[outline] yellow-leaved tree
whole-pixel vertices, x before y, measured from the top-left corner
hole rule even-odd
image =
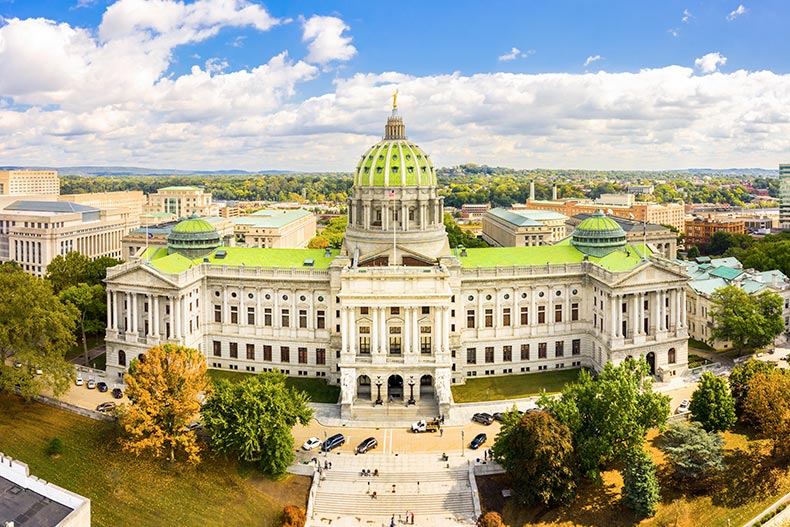
[[[195,464],[200,461],[199,450],[194,431],[186,428],[189,423],[195,419],[200,409],[200,396],[208,397],[212,389],[204,356],[197,350],[173,344],[164,344],[150,349],[138,359],[133,360],[125,377],[127,385],[126,394],[131,402],[125,412],[121,412],[121,424],[125,432],[121,440],[122,448],[139,456],[149,452],[156,458],[166,457],[173,463],[177,452],[186,454],[188,462]]]

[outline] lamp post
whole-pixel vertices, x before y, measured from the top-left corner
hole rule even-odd
[[[408,383],[410,387],[410,397],[408,401],[408,405],[412,405],[416,404],[416,402],[414,398],[413,389],[413,388],[415,384],[414,377],[410,375]]]
[[[377,376],[376,384],[377,388],[377,398],[375,402],[376,405],[381,405],[383,402],[381,398],[381,386],[383,383],[381,377],[382,376]]]
[[[461,445],[462,457],[466,456],[465,455],[464,448],[464,432],[465,431],[461,430]]]

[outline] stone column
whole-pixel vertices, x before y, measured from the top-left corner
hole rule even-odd
[[[153,295],[153,311],[154,315],[153,320],[153,334],[157,339],[161,338],[159,324],[160,318],[159,299],[159,295]]]
[[[626,336],[622,330],[622,326],[623,318],[622,309],[623,295],[619,293],[616,297],[615,314],[614,312],[616,328],[616,333],[617,337],[621,337],[625,338]]]
[[[610,300],[611,308],[610,316],[611,320],[610,322],[611,330],[611,335],[613,338],[617,337],[618,332],[617,329],[617,298],[615,294],[611,294]]]
[[[687,305],[686,290],[684,287],[681,291],[681,305],[682,303],[681,312],[681,327],[687,327]]]
[[[356,307],[349,307],[348,328],[348,332],[349,352],[354,355],[356,355],[357,332],[356,331],[357,324],[356,323]],[[309,320],[307,324],[310,324]]]
[[[181,329],[182,322],[181,311],[181,303],[180,298],[174,296],[173,300],[173,304],[175,312],[174,315],[174,335],[176,339],[180,339],[182,334]]]
[[[448,354],[450,350],[450,343],[449,339],[450,335],[450,324],[449,307],[445,306],[441,308],[443,311],[443,320],[444,324],[443,339],[443,351]]]
[[[420,334],[418,316],[418,312],[417,308],[413,308],[410,314],[412,321],[411,328],[412,326],[412,349],[414,353],[421,352],[420,343]]]
[[[153,307],[153,297],[152,293],[147,295],[148,305],[148,335],[153,335],[153,316],[154,312]]]
[[[341,353],[346,353],[349,347],[348,340],[348,314],[346,306],[341,306]]]
[[[404,317],[403,340],[403,349],[405,355],[411,354],[413,350],[411,344],[412,344],[411,337],[412,327],[411,322],[411,311],[416,308],[408,307],[404,307],[403,310]]]
[[[639,315],[639,297],[638,293],[633,293],[632,304],[632,311],[630,319],[632,336],[636,336],[640,334]]]
[[[440,354],[442,350],[443,330],[443,313],[440,307],[438,306],[434,309],[435,313],[435,321],[434,326],[436,329],[436,338],[434,344],[435,354]]]
[[[379,352],[378,337],[378,307],[370,307],[371,321],[371,353],[375,354]]]
[[[382,307],[380,310],[379,316],[380,332],[379,330],[380,338],[380,345],[382,354],[386,354],[388,350],[387,332],[386,311],[387,307]]]
[[[113,322],[113,310],[114,306],[113,306],[111,293],[109,290],[106,292],[107,312],[106,325],[108,329],[115,329]]]
[[[138,294],[135,292],[131,292],[131,305],[132,321],[131,325],[132,331],[136,336],[138,332]]]

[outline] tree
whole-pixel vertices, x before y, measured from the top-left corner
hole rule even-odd
[[[775,454],[782,448],[786,448],[790,439],[790,375],[783,374],[779,369],[769,372],[761,372],[754,375],[748,385],[748,393],[744,402],[744,414],[762,434],[773,441]]]
[[[724,468],[723,453],[724,440],[720,434],[715,432],[708,432],[697,422],[686,423],[680,420],[671,424],[666,431],[662,434],[659,448],[665,453],[668,461],[672,468],[674,478],[687,484],[693,484],[703,486],[709,478],[719,473]]]
[[[51,283],[55,292],[59,293],[69,287],[78,285],[80,283],[88,283],[88,278],[91,274],[91,260],[75,250],[64,255],[58,255],[52,259],[50,263],[47,267],[46,279]]]
[[[535,504],[554,505],[571,501],[575,495],[577,479],[575,459],[571,431],[546,411],[526,413],[520,420],[503,422],[502,429],[496,438],[492,450],[494,458],[501,464],[511,479],[517,500],[524,504],[531,505]]]
[[[506,527],[499,513],[495,511],[488,511],[479,517],[476,523],[476,527]]]
[[[697,246],[692,245],[688,248],[687,255],[688,260],[692,260],[699,257],[700,256],[700,252]]]
[[[11,392],[18,384],[20,393],[26,398],[39,394],[44,387],[49,387],[56,396],[66,392],[74,376],[74,369],[65,359],[66,353],[74,344],[74,332],[77,313],[73,306],[64,305],[54,293],[49,282],[26,273],[17,266],[2,264],[0,268],[0,353],[0,389]]]
[[[657,511],[657,505],[660,500],[659,484],[656,475],[656,465],[647,453],[642,449],[628,455],[625,468],[622,473],[623,479],[622,497],[624,505],[632,510],[641,517],[654,517]]]
[[[468,248],[483,247],[488,247],[488,244],[483,240],[476,237],[472,236],[458,226],[453,219],[451,214],[445,212],[444,217],[444,223],[448,238],[449,245],[452,247],[457,247],[461,245]]]
[[[636,360],[629,357],[617,366],[610,362],[606,364],[602,372],[594,379],[587,370],[582,371],[577,381],[567,384],[558,398],[551,398],[543,394],[538,403],[547,409],[572,431],[576,455],[583,473],[600,481],[600,468],[615,460],[625,460],[627,454],[642,449],[648,429],[664,426],[669,415],[669,396],[653,392],[648,365],[644,359]]]
[[[294,505],[286,505],[283,510],[283,515],[281,527],[304,527],[306,523],[306,514],[304,510]]]
[[[769,373],[776,369],[776,363],[749,359],[748,361],[735,365],[732,370],[729,376],[729,383],[732,395],[736,403],[736,409],[742,409],[742,406],[748,394],[749,383],[755,375],[762,372]],[[776,370],[782,373],[786,370]]]
[[[771,291],[764,291],[756,296],[750,295],[737,286],[729,285],[715,290],[711,298],[712,304],[711,313],[714,323],[712,337],[718,340],[731,341],[740,354],[744,349],[756,349],[772,343],[775,338],[784,331],[784,321],[782,311],[783,302],[781,296]]]
[[[83,345],[84,357],[84,364],[88,366],[88,350],[86,334],[92,334],[105,329],[106,301],[104,286],[98,285],[90,285],[82,283],[75,286],[71,286],[60,293],[61,301],[74,307],[79,313],[77,323]]]
[[[204,356],[197,350],[172,344],[164,344],[150,349],[140,358],[132,361],[125,377],[127,385],[126,394],[130,401],[128,409],[120,422],[126,434],[121,441],[122,447],[138,456],[150,452],[155,458],[166,457],[174,463],[176,451],[186,453],[189,463],[199,463],[200,457],[194,431],[186,431],[186,427],[200,410],[199,395],[210,396],[211,388]]]
[[[694,421],[698,421],[707,432],[715,432],[728,430],[736,423],[735,403],[726,382],[723,378],[715,376],[709,372],[704,372],[698,385],[691,398],[690,409]]]
[[[276,477],[282,476],[294,458],[292,428],[298,423],[305,425],[309,423],[313,412],[308,406],[309,398],[306,393],[286,385],[286,375],[278,371],[272,371],[253,376],[235,384],[225,380],[216,383],[214,395],[206,402],[202,410],[204,424],[212,439],[212,443],[218,452],[235,456],[244,461],[255,462],[261,471]]]

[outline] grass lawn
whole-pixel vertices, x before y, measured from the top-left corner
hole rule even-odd
[[[578,377],[580,369],[569,369],[498,377],[468,378],[465,385],[452,386],[454,401],[458,403],[522,398],[541,394],[543,390],[549,393],[559,393],[565,384],[575,381]]]
[[[323,378],[288,377],[285,384],[306,392],[310,397],[312,402],[321,403],[338,403],[340,392],[340,387],[327,384]],[[208,373],[214,381],[225,379],[235,382],[241,381],[250,375],[256,375],[252,373],[225,370],[209,369]]]
[[[780,461],[771,458],[764,442],[752,441],[746,431],[724,433],[728,468],[719,480],[714,482],[700,495],[678,489],[670,477],[661,452],[655,446],[656,431],[648,436],[647,448],[659,467],[658,473],[662,497],[656,517],[641,521],[621,505],[622,479],[618,470],[603,472],[603,485],[599,486],[585,480],[581,486],[576,500],[567,506],[547,510],[540,507],[519,507],[513,502],[505,502],[501,497],[501,488],[507,488],[506,476],[498,476],[482,483],[481,491],[484,508],[502,511],[505,522],[512,527],[532,526],[547,527],[596,526],[619,527],[669,527],[726,527],[728,518],[732,526],[742,525],[761,512],[790,490],[790,477]],[[765,465],[763,470],[754,468],[754,458],[749,458],[742,453],[750,445],[760,445],[760,458]]]
[[[28,464],[32,474],[91,499],[92,526],[97,527],[136,527],[145,525],[212,526],[277,526],[283,506],[290,503],[305,508],[310,479],[292,475],[280,482],[271,481],[232,462],[203,453],[203,463],[195,467],[140,458],[121,451],[117,443],[115,425],[91,420],[35,402],[26,402],[15,396],[0,393],[0,451]],[[54,460],[45,454],[45,448],[52,437],[58,437],[64,442],[64,454]]]
[[[84,353],[83,345],[80,337],[79,337],[76,344],[66,353],[66,360],[69,361],[74,358],[83,355]],[[104,344],[104,333],[93,335],[87,335],[88,347],[89,350],[97,346]]]
[[[694,368],[700,366],[702,366],[707,363],[706,359],[705,359],[694,354],[689,353],[688,358],[688,368]]]

